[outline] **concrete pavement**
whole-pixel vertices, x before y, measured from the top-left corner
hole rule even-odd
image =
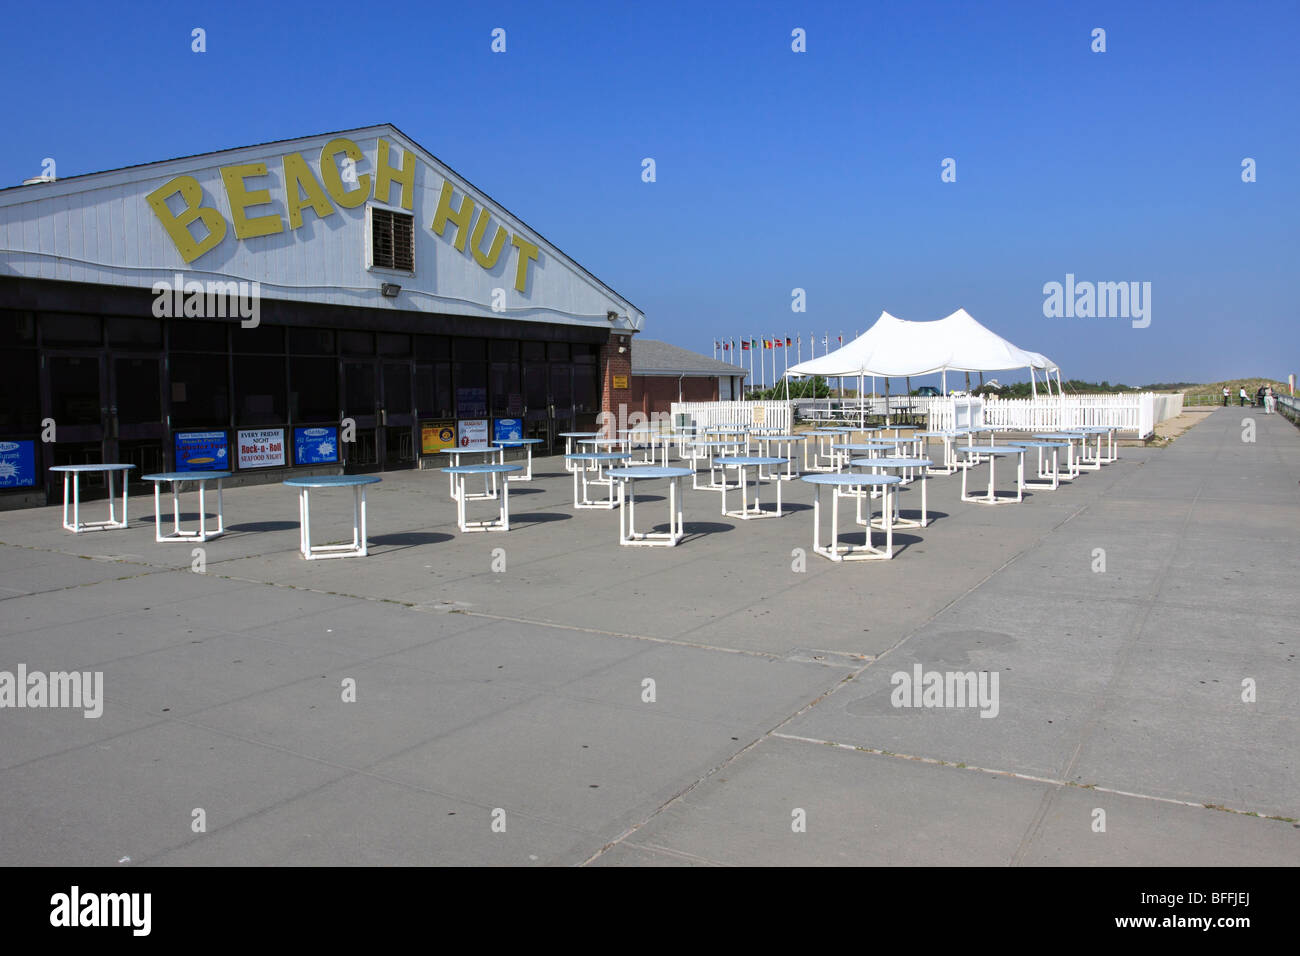
[[[899,533],[893,562],[835,565],[811,553],[811,487],[787,484],[788,517],[747,522],[721,517],[717,492],[686,491],[686,541],[676,549],[619,548],[615,513],[571,509],[571,485],[554,458],[535,462],[536,482],[511,487],[512,531],[461,536],[441,473],[390,473],[370,494],[372,556],[363,560],[301,561],[294,493],[276,484],[226,493],[227,536],[204,545],[205,572],[192,571],[192,545],[154,543],[150,498],[134,497],[129,530],[74,536],[60,530],[56,508],[0,513],[0,669],[103,671],[104,716],[54,709],[0,709],[0,860],[13,864],[669,864],[1295,864],[1300,858],[1296,635],[1295,543],[1300,532],[1300,431],[1280,417],[1220,408],[1166,448],[1123,448],[1121,461],[1017,505],[987,507],[958,501],[959,476],[930,479],[931,527]],[[998,672],[998,716],[983,719],[976,708],[893,707],[893,674],[922,672]],[[313,494],[313,526],[319,541],[350,535],[350,500]],[[666,523],[666,500],[638,506],[641,523]],[[1255,420],[1255,441],[1243,441],[1244,418]]]

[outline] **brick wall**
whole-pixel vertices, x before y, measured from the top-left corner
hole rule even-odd
[[[632,388],[616,389],[613,386],[615,376],[626,376],[630,386],[631,382],[631,337],[630,333],[613,332],[606,343],[602,345],[599,356],[601,389],[601,410],[617,416],[620,404],[632,405]],[[624,347],[625,351],[620,354],[619,347]]]
[[[679,379],[675,376],[634,376],[631,381],[632,387],[628,411],[638,410],[647,415],[656,412],[670,412],[672,403],[677,401],[696,402],[718,401],[719,397],[719,380],[715,377],[685,377],[680,380],[680,400],[679,395]]]

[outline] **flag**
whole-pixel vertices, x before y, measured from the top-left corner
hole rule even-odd
[[[716,340],[715,339],[714,345],[714,349],[717,350],[720,348],[720,343]]]
[[[750,344],[749,340],[741,340],[741,349],[746,351],[750,350]]]
[[[843,336],[841,335],[837,337],[837,342],[842,345],[843,340]]]
[[[785,347],[792,347],[793,343],[791,338],[787,336],[785,340]]]

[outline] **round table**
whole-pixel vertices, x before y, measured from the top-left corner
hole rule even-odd
[[[1025,487],[1048,490],[1058,490],[1060,483],[1059,452],[1061,448],[1067,449],[1067,453],[1073,447],[1069,441],[1042,440],[1012,441],[1007,444],[1020,447],[1037,449],[1036,479],[1025,479]],[[1051,463],[1050,472],[1045,469],[1044,453],[1048,449],[1051,453]]]
[[[832,443],[831,447],[836,472],[843,470],[845,462],[850,456],[844,452],[872,452],[897,450],[897,445],[893,442],[875,442],[845,443]]]
[[[837,456],[830,447],[830,439],[838,439],[842,437],[842,432],[837,429],[823,428],[809,430],[804,433],[808,438],[817,438],[815,448],[813,442],[807,442],[804,446],[804,471],[833,472],[837,470]],[[807,461],[809,448],[813,448],[812,462]],[[826,459],[827,464],[822,464],[822,458]]]
[[[725,482],[722,490],[721,515],[746,520],[752,518],[784,517],[782,502],[782,482],[776,479],[776,511],[768,511],[763,509],[760,502],[760,489],[762,480],[761,467],[788,463],[788,459],[769,456],[733,456],[716,458],[717,464],[723,467],[736,467],[738,474],[738,482],[741,493],[741,508],[737,511],[728,511]],[[753,508],[749,506],[747,497],[748,483],[745,469],[750,467],[755,469],[754,495]]]
[[[805,474],[800,479],[816,486],[813,513],[814,528],[813,539],[813,551],[835,562],[849,560],[887,560],[892,558],[892,486],[899,484],[901,479],[892,475],[866,475],[858,473]],[[841,497],[853,497],[857,499],[859,521],[864,524],[865,541],[863,545],[840,545],[838,531],[838,502]],[[862,489],[880,487],[883,492],[882,515],[886,541],[883,550],[872,545],[872,525],[869,512],[865,521],[861,521],[861,501],[870,498]],[[828,487],[832,488],[831,539],[829,546],[823,547],[820,542],[820,520],[823,490]],[[849,493],[842,495],[840,490],[848,488]]]
[[[1076,430],[1088,435],[1096,435],[1097,443],[1095,460],[1100,464],[1112,463],[1118,460],[1117,447],[1115,441],[1116,428],[1109,426],[1080,426]],[[1107,439],[1107,454],[1103,457],[1101,450],[1101,438],[1104,434]]]
[[[485,456],[484,463],[504,464],[504,448],[493,445],[472,445],[440,449],[440,453],[447,455],[452,467],[461,467],[461,455],[470,454],[481,454]],[[489,473],[484,476],[485,492],[468,494],[469,500],[495,500],[498,495],[498,479],[496,473]],[[454,476],[449,476],[449,497],[454,501],[457,497],[456,480]],[[499,456],[499,460],[493,463],[492,456]]]
[[[618,505],[614,495],[614,480],[602,473],[603,466],[617,462],[627,462],[631,457],[630,452],[584,452],[566,455],[566,465],[574,465],[569,469],[573,476],[575,509],[600,509],[611,510]],[[603,484],[608,486],[608,501],[596,501],[589,498],[588,491],[588,484]],[[595,478],[588,478],[588,474],[592,469],[594,464]],[[581,480],[581,492],[578,488]]]
[[[1101,466],[1097,463],[1089,465],[1085,465],[1087,435],[1079,431],[1061,431],[1057,432],[1033,434],[1033,439],[1040,440],[1065,441],[1068,445],[1066,471],[1059,476],[1061,481],[1072,481],[1080,475],[1083,468],[1087,467],[1091,470],[1099,470]],[[1079,445],[1079,450],[1076,457],[1075,446],[1076,441]]]
[[[691,468],[637,465],[612,469],[606,473],[619,483],[619,523],[620,545],[664,546],[673,547],[684,537],[681,483],[681,477],[695,474]],[[669,479],[669,530],[665,532],[636,532],[635,527],[635,480]]]
[[[503,449],[523,447],[527,450],[526,466],[522,475],[506,475],[505,481],[532,481],[532,446],[543,443],[543,439],[539,438],[498,439],[491,443]],[[502,456],[504,464],[504,452]]]
[[[509,531],[509,513],[508,504],[509,474],[523,470],[521,465],[502,463],[485,463],[459,466],[443,467],[443,471],[449,474],[454,485],[454,496],[457,502],[457,519],[460,532]],[[501,482],[500,502],[498,518],[468,521],[466,514],[466,500],[472,498],[480,501],[482,496],[469,496],[465,490],[465,478],[472,475],[491,476],[495,486],[497,475],[507,478]]]
[[[567,470],[572,470],[567,457],[573,453],[573,439],[590,438],[598,437],[604,433],[600,432],[576,432],[572,431],[559,433],[559,437],[563,437],[566,442],[565,451],[566,461],[565,465]]]
[[[968,456],[970,466],[986,457],[989,459],[989,481],[987,493],[983,495],[972,496],[967,494],[967,478],[971,467],[962,468],[962,478],[961,501],[990,504],[1015,503],[1023,501],[1024,477],[1024,462],[1025,448],[1011,445],[981,445],[970,448],[960,448],[959,452]],[[1017,490],[1014,498],[1008,495],[997,495],[995,488],[996,458],[1017,455]]]
[[[891,456],[852,459],[850,465],[857,467],[869,467],[880,470],[899,470],[900,488],[895,490],[892,523],[896,527],[924,528],[928,526],[928,511],[927,494],[928,468],[934,464],[932,459],[921,457]],[[913,472],[920,479],[921,491],[921,508],[919,520],[902,518],[899,509],[899,490],[912,479],[907,478],[906,472]],[[884,527],[879,523],[876,527]]]
[[[914,432],[913,437],[923,444],[918,450],[924,455],[924,445],[929,439],[938,438],[942,440],[944,448],[943,462],[942,466],[929,468],[929,473],[949,475],[954,474],[959,466],[953,447],[954,440],[965,435],[965,430],[942,430]]]
[[[305,560],[351,557],[365,557],[369,551],[366,535],[366,486],[382,482],[381,477],[370,475],[333,475],[335,476],[295,477],[284,480],[282,484],[299,490],[300,531],[300,553]],[[352,545],[337,545],[315,546],[311,545],[309,492],[314,489],[340,488],[349,487],[353,489],[354,499],[354,531]]]
[[[85,531],[119,529],[126,528],[128,521],[127,486],[128,480],[127,472],[137,466],[133,464],[101,463],[74,465],[54,466],[49,470],[63,473],[63,510],[62,527],[77,534]],[[101,473],[107,475],[109,517],[107,521],[81,522],[79,515],[80,496],[79,491],[80,475]],[[115,511],[114,474],[122,471],[122,521],[116,520]],[[73,520],[69,524],[68,517],[69,491],[69,477],[72,485]]]
[[[733,455],[742,455],[748,446],[747,440],[714,440],[694,441],[689,443],[692,477],[692,489],[697,490],[722,490],[727,487],[735,489],[739,486],[727,484],[725,470],[721,472],[721,480],[718,479],[716,458],[729,454],[723,449],[730,449]],[[709,483],[701,486],[698,481],[698,466],[701,449],[707,458],[709,470]]]
[[[194,541],[202,543],[224,534],[222,481],[233,474],[229,471],[213,471],[200,470],[184,472],[168,472],[145,475],[141,480],[154,482],[155,516],[155,542],[180,541]],[[198,531],[185,531],[181,529],[179,500],[180,486],[185,481],[194,481],[198,487],[199,526]],[[161,532],[162,524],[160,487],[163,482],[170,482],[173,509],[173,531],[165,535]],[[216,516],[217,526],[210,534],[206,529],[205,488],[207,481],[216,481],[217,501]]]
[[[766,475],[760,467],[759,471],[759,477],[765,479],[775,478],[782,480],[793,480],[800,475],[795,470],[794,462],[795,456],[794,445],[798,442],[806,442],[807,438],[806,434],[768,434],[757,435],[758,454],[769,457],[784,457],[786,461],[786,467],[783,471],[773,472],[769,469]],[[780,455],[782,443],[784,446],[785,456]],[[773,445],[778,446],[773,456]]]

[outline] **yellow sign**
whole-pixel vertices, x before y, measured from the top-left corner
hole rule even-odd
[[[629,389],[628,376],[624,375],[613,375],[613,389]]]
[[[415,180],[415,153],[405,149],[400,169],[391,165],[389,141],[378,138],[375,174],[357,174],[355,166],[366,158],[358,145],[344,137],[327,142],[319,154],[320,181],[302,154],[295,152],[281,158],[279,171],[291,231],[304,225],[303,212],[309,207],[320,220],[337,213],[336,205],[354,209],[370,199],[373,177],[375,202],[389,204],[393,186],[400,186],[399,207],[412,212]],[[451,242],[459,252],[465,253],[468,238],[473,259],[482,269],[493,270],[501,256],[508,236],[512,248],[518,250],[514,287],[520,293],[527,292],[528,265],[539,258],[539,246],[498,224],[485,251],[491,214],[464,194],[457,208],[453,203],[453,185],[444,179],[430,230]],[[217,208],[202,206],[202,187],[194,176],[180,174],[146,196],[146,201],[188,265],[221,243],[231,226]],[[221,167],[220,172],[237,240],[284,233],[285,220],[269,206],[274,202],[270,187],[276,178],[265,161]],[[198,238],[190,228],[198,220],[206,233]],[[455,224],[454,240],[445,236],[448,223]],[[179,196],[179,211],[174,213],[168,202]],[[261,207],[263,213],[249,216],[248,210]],[[270,180],[259,188],[255,181]]]
[[[435,454],[446,448],[456,448],[456,426],[454,421],[427,421],[421,423],[421,454]]]
[[[752,412],[752,424],[758,426],[765,425],[765,406],[759,405],[754,405]]]

